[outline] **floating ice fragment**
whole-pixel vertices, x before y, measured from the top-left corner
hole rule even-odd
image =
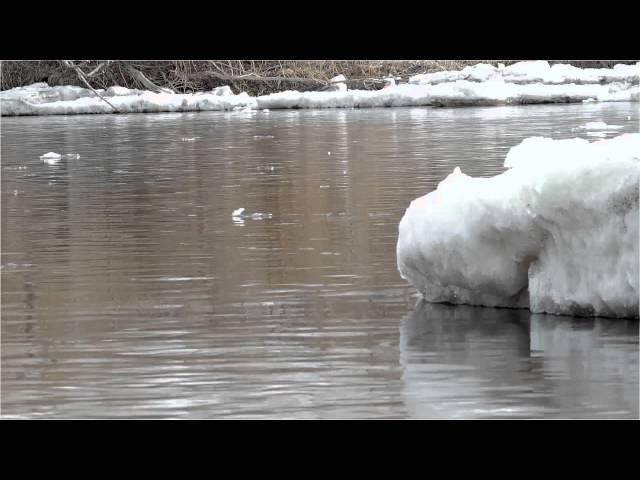
[[[60,154],[53,152],[48,152],[40,157],[43,162],[48,164],[51,165],[56,164],[60,160],[62,156]]]

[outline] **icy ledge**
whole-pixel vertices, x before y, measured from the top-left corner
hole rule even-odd
[[[413,201],[400,222],[397,249],[397,262],[401,276],[421,292],[427,301],[490,306],[529,308],[532,312],[589,316],[638,317],[639,299],[639,232],[640,134],[634,133],[592,143],[582,139],[556,140],[537,137],[527,139],[509,151],[505,161],[508,171],[491,178],[473,178],[464,174],[457,168],[432,192]]]
[[[396,84],[396,79],[387,78],[385,88],[378,90],[348,90],[345,76],[340,75],[332,79],[330,91],[285,91],[253,98],[245,92],[235,95],[227,85],[211,91],[192,94],[158,93],[117,87],[97,91],[105,101],[88,89],[72,86],[49,87],[45,82],[0,92],[0,109],[3,116],[30,115],[114,113],[114,107],[120,113],[143,112],[176,112],[218,110],[250,112],[257,109],[265,112],[271,109],[306,108],[366,108],[375,107],[513,105],[544,103],[608,102],[625,101],[638,102],[640,98],[640,62],[633,65],[617,65],[611,69],[584,69],[559,64],[551,66],[545,61],[532,62],[526,61],[505,67],[482,64],[467,67],[460,71],[439,72],[411,77],[408,83]]]
[[[33,115],[50,115],[114,113],[114,109],[109,104],[116,108],[119,113],[170,112],[235,110],[246,108],[256,108],[256,99],[245,93],[234,95],[228,86],[217,88],[211,91],[192,94],[158,93],[121,87],[114,87],[96,91],[107,101],[105,102],[89,89],[73,86],[59,86],[51,87],[45,83],[37,83],[26,87],[21,87],[0,92],[0,111],[2,116]]]

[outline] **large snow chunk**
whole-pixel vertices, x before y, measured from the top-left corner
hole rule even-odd
[[[507,171],[492,178],[473,178],[464,174],[457,168],[432,192],[412,202],[400,223],[397,250],[398,267],[401,275],[420,291],[427,301],[510,307],[529,307],[533,312],[578,315],[594,315],[618,317],[638,317],[639,265],[638,203],[640,174],[640,134],[625,134],[611,140],[591,143],[582,139],[556,140],[545,138],[529,138],[511,150],[505,161]]]

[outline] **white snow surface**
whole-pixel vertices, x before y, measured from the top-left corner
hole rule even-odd
[[[547,61],[525,61],[505,67],[479,63],[459,70],[415,75],[406,83],[396,83],[393,78],[385,78],[385,87],[380,90],[348,90],[344,74],[330,79],[330,89],[326,91],[285,91],[253,98],[245,92],[235,95],[227,85],[210,91],[191,94],[158,93],[115,86],[98,92],[121,113],[142,112],[171,112],[217,110],[243,111],[296,108],[349,108],[423,106],[464,106],[542,103],[562,103],[626,101],[638,102],[640,98],[640,62],[632,65],[619,64],[610,69],[579,68],[564,64],[549,65]],[[2,116],[64,114],[114,113],[113,109],[89,89],[72,86],[49,87],[45,82],[0,92],[0,108]]]
[[[243,108],[256,108],[256,99],[243,92],[237,95],[233,94],[229,87],[220,87],[210,92],[203,92],[192,94],[157,93],[120,87],[112,87],[106,90],[97,90],[97,92],[116,108],[119,113],[201,111],[208,110],[231,110],[236,107]],[[51,87],[44,83],[37,83],[29,86],[17,88],[0,92],[0,107],[2,116],[26,115],[114,113],[113,109],[89,89],[72,86],[61,86]]]
[[[410,77],[409,83],[416,84],[434,84],[464,80],[479,82],[500,79],[510,83],[576,84],[600,84],[618,82],[626,82],[638,85],[640,78],[640,63],[632,64],[619,64],[610,69],[604,68],[580,68],[567,64],[557,64],[551,65],[546,61],[521,61],[506,67],[501,64],[497,67],[487,64],[480,63],[476,65],[466,67],[459,71],[448,71],[417,75]]]
[[[427,301],[504,307],[529,308],[532,312],[589,316],[638,317],[639,299],[639,215],[638,204],[640,173],[640,134],[633,133],[591,143],[583,139],[554,140],[540,137],[528,138],[510,150],[505,160],[506,172],[491,178],[473,178],[456,169],[432,192],[413,201],[400,222],[397,249],[398,268],[402,277],[419,290]]]
[[[501,80],[489,80],[485,82],[473,82],[465,80],[435,84],[422,85],[408,84],[390,85],[378,91],[356,90],[309,92],[287,91],[257,97],[258,108],[280,109],[285,108],[354,108],[416,106],[463,106],[550,103],[577,103],[592,98],[600,102],[619,101],[638,101],[640,97],[640,87],[619,83],[604,85],[548,85],[539,83],[527,84],[519,84],[507,83]]]

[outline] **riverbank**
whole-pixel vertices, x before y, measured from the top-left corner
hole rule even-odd
[[[610,68],[581,68],[567,64],[551,64],[545,61],[525,61],[509,65],[480,63],[455,70],[413,75],[407,78],[391,76],[379,79],[384,85],[380,90],[351,89],[349,78],[343,74],[333,77],[322,90],[305,91],[287,90],[266,95],[253,96],[246,92],[236,93],[227,85],[196,93],[180,93],[163,88],[161,93],[118,86],[101,89],[90,89],[72,85],[54,86],[41,82],[0,92],[0,107],[2,116],[107,113],[177,112],[192,111],[234,111],[253,112],[273,109],[324,108],[355,108],[421,106],[448,107],[453,106],[504,105],[625,101],[638,102],[640,98],[640,64],[617,64]]]

